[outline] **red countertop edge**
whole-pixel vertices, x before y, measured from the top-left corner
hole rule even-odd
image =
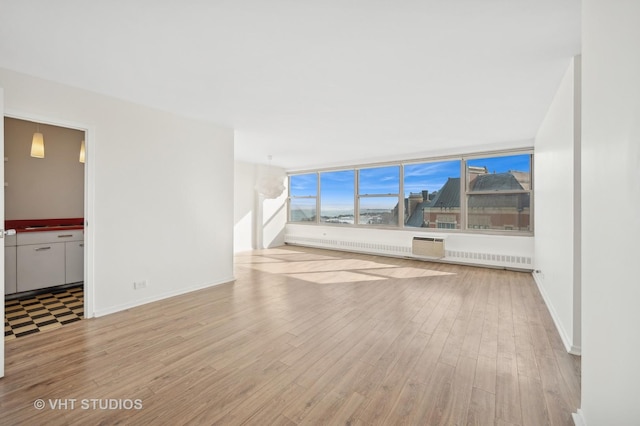
[[[59,218],[57,219],[35,219],[13,220],[5,220],[5,229],[15,229],[17,233],[28,232],[50,231],[69,230],[73,230],[84,229],[84,218]],[[25,229],[33,227],[36,229]]]

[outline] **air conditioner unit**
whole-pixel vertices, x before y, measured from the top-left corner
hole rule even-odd
[[[412,243],[412,254],[417,256],[433,258],[443,258],[445,255],[445,246],[443,238],[421,237],[414,237]]]

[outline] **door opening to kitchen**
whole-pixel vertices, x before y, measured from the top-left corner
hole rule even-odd
[[[5,238],[5,341],[55,329],[80,320],[84,317],[84,190],[85,178],[84,149],[85,131],[8,117],[4,117],[5,215],[5,230],[16,230]]]

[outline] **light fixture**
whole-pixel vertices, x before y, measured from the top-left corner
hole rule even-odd
[[[36,131],[33,135],[31,149],[31,157],[40,158],[45,158],[44,147],[44,141],[43,134],[39,132],[39,127],[37,124]]]
[[[267,199],[274,199],[279,197],[284,191],[286,189],[283,183],[287,176],[271,167],[272,156],[268,155],[269,164],[266,172],[262,172],[255,186],[256,191]]]
[[[80,148],[79,161],[79,162],[84,163],[85,163],[85,140],[82,140]]]

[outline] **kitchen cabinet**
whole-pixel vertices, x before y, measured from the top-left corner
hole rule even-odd
[[[65,283],[65,243],[45,243],[43,244],[19,245],[17,248],[17,291],[20,292],[60,285]]]
[[[5,236],[5,295],[15,293],[17,292],[17,256],[16,235]]]
[[[84,234],[82,230],[74,230],[66,231],[49,231],[27,232],[17,234],[16,255],[16,291],[20,292],[55,286],[70,283],[83,281],[83,246]]]
[[[71,283],[80,282],[84,280],[84,241],[74,241],[72,242],[65,242],[65,283]]]

